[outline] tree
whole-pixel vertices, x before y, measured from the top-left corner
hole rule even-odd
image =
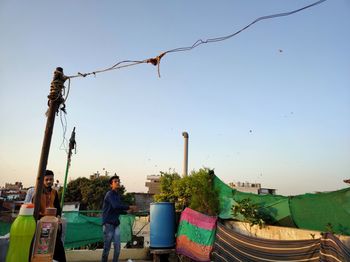
[[[82,188],[84,188],[90,183],[88,179],[84,177],[80,177],[76,179],[71,181],[67,184],[67,188],[65,194],[65,201],[68,202],[79,202],[81,203],[81,207],[82,209],[86,209],[82,200],[83,198],[82,192]],[[64,188],[61,188],[60,191],[61,194],[62,192],[61,190]]]
[[[204,168],[206,169],[201,169],[197,172],[193,172],[191,175],[190,183],[191,199],[189,207],[202,213],[205,213],[209,215],[217,215],[219,211],[219,202],[218,191],[214,190],[213,183],[214,175],[215,175],[213,170],[208,169]]]
[[[84,177],[80,177],[68,183],[65,198],[65,202],[80,202],[82,210],[100,210],[102,207],[105,194],[110,189],[109,180],[110,177],[106,176],[101,176],[94,179],[88,179]],[[125,194],[126,190],[124,186],[120,187],[119,191],[122,196],[122,200],[127,204],[132,204],[133,198],[133,194]]]
[[[160,182],[160,186],[161,192],[158,194],[154,196],[156,202],[171,202],[175,203],[177,199],[174,190],[175,181],[180,180],[180,176],[176,172],[170,173],[163,172],[161,171],[160,173],[161,177]]]
[[[189,207],[199,212],[211,215],[217,215],[219,210],[219,205],[218,192],[213,187],[213,183],[214,171],[207,168],[203,168],[198,171],[192,171],[190,175],[182,178],[176,173],[169,173],[161,172],[161,177],[160,181],[161,185],[161,193],[155,196],[155,201],[159,202],[164,201],[175,203],[175,207],[177,211],[182,211],[185,207]]]
[[[81,189],[82,195],[82,203],[86,204],[87,206],[87,210],[100,210],[102,207],[105,193],[110,189],[109,182],[109,177],[102,176],[91,180],[88,181],[90,181],[86,186]]]

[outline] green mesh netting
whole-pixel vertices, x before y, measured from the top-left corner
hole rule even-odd
[[[277,195],[260,195],[249,193],[240,192],[235,189],[233,196],[234,201],[238,201],[249,198],[255,204],[259,204],[264,214],[269,218],[271,223],[282,226],[294,226],[293,219],[292,221],[289,205],[289,201],[288,197],[281,196]]]
[[[73,248],[85,246],[85,245],[98,242],[103,241],[102,224],[101,217],[90,217],[83,215],[78,212],[65,212],[64,216],[67,222],[66,236],[64,244],[65,248]],[[132,238],[132,227],[135,219],[135,215],[120,215],[120,224],[121,242],[129,242]]]
[[[5,223],[7,222],[0,221],[0,236],[3,236],[10,232],[10,228],[11,224],[9,223]]]
[[[214,176],[213,183],[214,189],[217,190],[219,197],[219,206],[220,204],[219,211],[219,217],[223,219],[229,219],[233,218],[233,214],[231,210],[235,202],[233,198],[233,194],[234,190],[226,184],[220,180],[217,176]]]
[[[333,231],[345,235],[350,235],[350,188],[346,188],[344,189],[327,193],[311,194],[307,194],[291,197],[290,202],[291,211],[294,222],[300,228],[322,231]]]
[[[67,225],[65,233],[65,242],[64,244],[65,248],[76,248],[86,246],[86,245],[103,241],[102,222],[101,217],[93,217],[82,215],[77,211],[75,212],[64,212],[64,219],[66,219]],[[120,215],[120,226],[121,242],[125,243],[132,240],[132,230],[135,219],[135,215]],[[5,235],[10,232],[11,223],[7,223],[0,221],[0,236]],[[97,213],[101,213],[100,211]]]
[[[327,193],[309,194],[288,197],[276,195],[260,195],[249,193],[240,192],[230,187],[215,176],[214,179],[214,188],[219,191],[220,210],[219,217],[223,219],[233,219],[242,220],[243,218],[238,216],[234,218],[232,210],[232,205],[238,201],[246,198],[250,198],[252,202],[260,205],[264,210],[271,217],[274,224],[283,226],[294,227],[325,232],[331,230],[335,233],[346,235],[350,235],[350,188],[346,188],[341,190]]]
[[[268,215],[273,223],[278,225],[285,226],[294,226],[291,216],[289,206],[289,202],[288,197],[281,196],[277,195],[259,195],[251,193],[246,193],[235,190],[230,187],[215,176],[214,181],[214,188],[218,190],[219,194],[220,208],[220,212],[219,217],[223,219],[228,219],[233,218],[239,220],[244,219],[240,216],[234,216],[232,210],[232,206],[240,200],[249,198],[254,204],[259,204],[266,215]]]

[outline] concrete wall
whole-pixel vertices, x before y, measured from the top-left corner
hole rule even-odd
[[[66,257],[67,261],[72,262],[97,262],[101,261],[102,253],[102,249],[98,249],[94,250],[67,250],[66,253]],[[130,249],[126,249],[122,248],[120,253],[119,260],[126,260],[130,259],[135,260],[151,260],[151,256],[148,248]],[[114,251],[113,248],[113,244],[112,246],[109,255],[109,261],[112,261]]]
[[[150,204],[154,201],[153,198],[154,195],[153,194],[145,193],[134,193],[135,200],[135,204],[140,210],[141,211],[150,211]]]
[[[149,216],[145,217],[136,217],[135,220],[133,227],[133,234],[137,236],[143,236],[144,238],[144,247],[149,247],[150,245],[150,220]]]
[[[234,221],[226,221],[224,225],[228,226],[237,232],[239,232],[245,235],[263,238],[269,239],[282,240],[297,240],[317,238],[321,238],[321,232],[317,231],[299,229],[286,227],[270,226],[261,229],[257,226],[250,227],[249,223],[240,222]],[[350,248],[350,236],[336,235],[346,246]]]

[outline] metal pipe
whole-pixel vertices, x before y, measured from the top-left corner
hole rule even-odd
[[[184,156],[183,171],[183,175],[184,177],[188,175],[188,140],[189,136],[187,132],[183,132],[182,135],[184,138]]]
[[[66,170],[65,174],[64,183],[63,189],[61,197],[61,207],[63,211],[64,202],[64,198],[66,190],[67,185],[67,181],[68,173],[71,162],[72,151],[75,147],[76,146],[75,135],[75,126],[72,132],[71,137],[69,141],[69,149],[67,157]]]

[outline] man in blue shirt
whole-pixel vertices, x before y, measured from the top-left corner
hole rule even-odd
[[[103,226],[104,244],[102,256],[102,262],[107,262],[110,249],[112,241],[114,242],[114,249],[113,262],[117,262],[119,257],[120,251],[120,232],[119,223],[120,225],[119,216],[121,214],[125,214],[128,212],[136,211],[136,207],[123,204],[121,200],[121,196],[118,190],[120,187],[120,181],[119,176],[115,175],[109,179],[111,190],[106,193],[103,204],[103,211],[102,220]]]

